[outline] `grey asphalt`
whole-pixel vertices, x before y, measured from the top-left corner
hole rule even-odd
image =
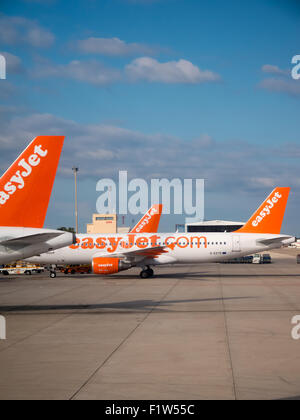
[[[213,264],[173,266],[156,268],[156,278],[141,280],[136,269],[105,278],[81,275],[67,277],[62,274],[53,280],[44,275],[0,277],[0,314],[7,318],[7,340],[0,342],[0,399],[248,399],[300,399],[300,340],[292,340],[292,316],[300,315],[300,266],[295,263],[296,250],[282,250],[272,254],[275,262],[270,265],[252,265]]]

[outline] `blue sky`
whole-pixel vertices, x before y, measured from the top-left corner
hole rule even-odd
[[[300,178],[299,169],[300,152],[299,125],[300,81],[294,81],[290,76],[292,56],[300,53],[300,4],[292,0],[219,1],[179,0],[76,0],[69,2],[58,0],[2,0],[0,10],[0,52],[7,54],[8,78],[0,81],[0,120],[2,126],[0,168],[4,170],[17,151],[34,136],[48,132],[67,135],[66,145],[47,219],[47,226],[73,225],[73,187],[70,167],[75,163],[81,167],[80,191],[81,195],[81,229],[88,222],[97,198],[95,186],[100,177],[117,177],[119,170],[128,170],[129,177],[206,178],[206,218],[246,219],[264,197],[277,184],[292,186],[292,194],[284,227],[287,233],[299,233]],[[161,230],[174,229],[175,217],[165,218]]]

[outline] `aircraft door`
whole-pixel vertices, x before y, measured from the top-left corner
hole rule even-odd
[[[233,235],[232,238],[232,251],[235,252],[240,252],[241,250],[240,236],[238,235]]]

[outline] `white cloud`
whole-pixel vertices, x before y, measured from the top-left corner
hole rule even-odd
[[[286,70],[283,70],[278,67],[279,66],[273,65],[271,65],[267,64],[262,66],[262,70],[264,73],[275,74],[282,75],[286,75],[290,73]]]
[[[155,59],[148,57],[142,57],[132,61],[129,65],[126,66],[126,71],[128,78],[132,81],[137,81],[142,80],[150,82],[175,83],[182,83],[193,84],[207,82],[215,82],[220,80],[220,76],[212,71],[206,70],[202,70],[198,67],[187,60],[181,59],[178,61],[173,61],[162,63],[159,62]]]
[[[42,48],[48,47],[52,45],[54,41],[54,35],[49,31],[43,28],[36,22],[26,18],[13,16],[6,16],[0,13],[0,42],[5,45],[29,45],[33,47]]]
[[[258,177],[254,177],[250,179],[252,181],[254,185],[256,185],[268,188],[273,188],[276,184],[277,186],[278,179],[275,178],[277,177],[270,178],[264,177],[260,178]]]
[[[292,79],[291,75],[291,71],[285,70],[280,69],[277,65],[267,65],[262,66],[262,71],[271,75],[275,75],[272,77],[266,78],[261,81],[258,86],[263,89],[273,92],[284,93],[296,97],[300,96],[300,85],[299,81]]]
[[[196,144],[198,144],[199,147],[204,148],[211,148],[215,146],[215,141],[210,135],[206,134],[202,134],[199,138],[194,140],[195,145]]]
[[[145,57],[134,60],[122,70],[106,67],[100,62],[95,60],[83,61],[75,60],[65,65],[57,65],[45,62],[41,63],[32,74],[37,77],[61,77],[104,86],[113,83],[120,81],[127,82],[125,81],[136,82],[143,80],[150,82],[194,84],[208,82],[215,82],[221,79],[219,75],[210,71],[203,71],[189,61],[183,60],[161,63],[154,59],[148,57]]]
[[[82,52],[90,54],[99,54],[111,56],[124,56],[142,54],[147,54],[151,55],[155,53],[154,48],[138,43],[128,43],[118,38],[101,38],[91,37],[84,40],[77,41],[77,48]]]
[[[96,160],[100,161],[104,159],[110,160],[116,158],[117,158],[117,154],[113,151],[101,148],[98,148],[94,150],[87,150],[81,151],[76,154],[77,159],[87,159]]]
[[[104,65],[99,62],[93,60],[84,62],[79,60],[75,60],[65,65],[41,64],[33,73],[34,76],[39,77],[57,77],[66,78],[101,86],[104,86],[117,81],[121,79],[121,75],[119,71],[115,69],[105,67]]]
[[[17,114],[16,110],[7,108],[5,114],[1,119],[0,148],[0,170],[4,171],[15,158],[16,150],[22,150],[31,139],[40,134],[67,135],[59,172],[60,176],[71,177],[74,164],[80,167],[81,178],[89,177],[96,181],[100,178],[117,178],[119,170],[128,170],[129,178],[140,177],[147,179],[155,177],[177,178],[205,178],[208,189],[216,191],[240,191],[267,190],[273,188],[276,184],[292,186],[299,191],[299,174],[298,161],[294,153],[283,157],[276,148],[264,147],[258,148],[246,142],[223,141],[219,142],[204,134],[188,141],[180,138],[159,133],[148,134],[110,124],[82,124],[47,114]],[[298,146],[291,143],[288,150],[294,150]],[[280,150],[286,150],[284,143]],[[267,153],[269,160],[264,159]],[[281,158],[278,162],[278,153]]]
[[[273,92],[277,92],[286,93],[290,95],[295,97],[300,96],[300,85],[299,81],[296,81],[292,79],[272,78],[268,78],[260,82],[259,87],[267,90]]]

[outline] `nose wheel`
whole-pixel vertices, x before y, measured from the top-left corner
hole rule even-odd
[[[147,268],[141,271],[140,276],[140,277],[144,279],[148,278],[153,277],[154,273],[154,271],[149,267],[147,267]]]

